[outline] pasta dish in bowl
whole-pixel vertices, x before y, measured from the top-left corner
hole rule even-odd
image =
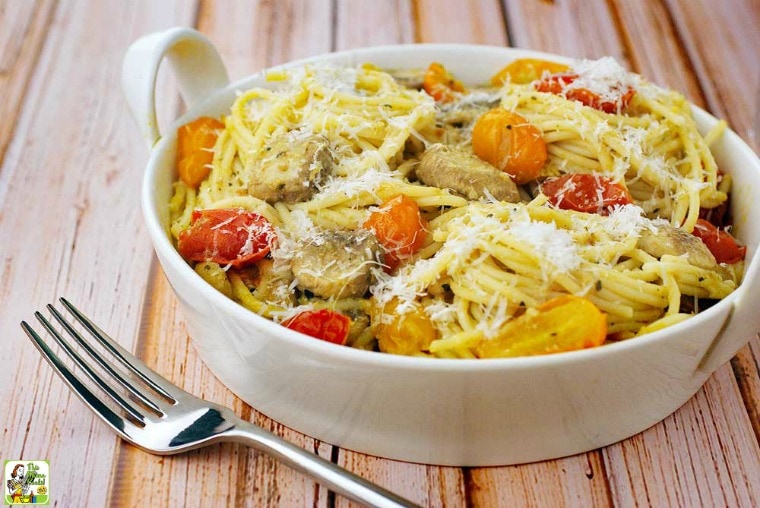
[[[254,312],[331,342],[391,353],[466,358],[539,354],[581,348],[630,337],[676,323],[735,290],[743,269],[744,249],[731,237],[726,210],[731,177],[720,172],[708,146],[726,126],[722,121],[702,137],[683,97],[624,71],[613,59],[607,58],[565,66],[548,60],[517,59],[483,87],[468,89],[436,62],[424,71],[385,72],[370,65],[351,67],[313,64],[266,76],[275,89],[255,88],[242,92],[223,121],[205,117],[179,128],[178,180],[172,202],[172,232],[181,253],[215,287]],[[203,132],[210,143],[186,147]]]
[[[699,388],[718,362],[727,360],[758,326],[756,318],[741,312],[757,269],[749,261],[758,241],[747,225],[759,212],[744,191],[758,186],[757,159],[724,124],[693,108],[683,96],[626,71],[613,59],[575,60],[501,48],[420,44],[334,54],[273,69],[216,91],[193,107],[154,148],[146,181],[146,216],[162,265],[182,304],[194,342],[213,371],[240,396],[271,417],[315,437],[361,451],[404,460],[461,465],[507,464],[577,453],[622,439],[667,416]],[[653,388],[667,384],[669,392],[652,397]],[[201,40],[184,32],[171,38]]]

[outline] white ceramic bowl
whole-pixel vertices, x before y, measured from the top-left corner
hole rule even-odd
[[[178,254],[167,235],[168,202],[175,173],[176,127],[200,115],[220,116],[228,111],[237,91],[264,84],[262,72],[230,85],[223,64],[207,39],[194,30],[177,28],[144,37],[131,46],[124,60],[123,85],[130,107],[151,149],[142,194],[145,219],[161,265],[177,295],[194,343],[207,365],[234,392],[262,413],[300,432],[329,443],[368,454],[407,461],[458,466],[503,465],[549,459],[588,451],[633,436],[671,414],[698,390],[714,370],[730,359],[760,328],[760,288],[757,249],[760,238],[760,160],[734,132],[727,132],[714,149],[721,168],[734,176],[733,210],[737,237],[748,246],[745,281],[725,300],[683,323],[646,336],[593,349],[538,357],[479,360],[451,360],[405,357],[357,350],[316,340],[287,329],[246,310],[205,283]],[[436,60],[472,83],[484,82],[511,59],[531,56],[563,61],[562,57],[499,47],[430,44],[380,47],[340,52],[284,65],[290,67],[316,60],[353,65],[368,62],[387,68],[421,68]],[[164,56],[170,60],[189,111],[160,136],[155,121],[154,88],[157,70]],[[707,129],[717,120],[703,111],[694,109],[700,128]]]

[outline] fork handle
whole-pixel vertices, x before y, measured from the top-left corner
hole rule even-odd
[[[419,506],[383,488],[364,479],[313,453],[307,451],[283,439],[275,434],[243,420],[238,419],[234,426],[224,432],[225,440],[246,444],[279,460],[293,469],[313,478],[319,483],[333,491],[352,500],[374,507],[416,507]]]

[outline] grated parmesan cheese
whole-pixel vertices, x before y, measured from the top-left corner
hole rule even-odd
[[[617,102],[628,89],[637,89],[638,80],[637,76],[627,71],[612,57],[607,56],[596,60],[579,60],[573,64],[572,69],[579,76],[566,86],[566,90],[577,89],[585,89],[597,95],[604,101]]]

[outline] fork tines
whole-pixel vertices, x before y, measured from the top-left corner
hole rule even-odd
[[[139,388],[97,350],[92,345],[56,308],[49,304],[46,307],[62,328],[60,332],[49,320],[39,312],[35,312],[35,317],[81,370],[108,396],[112,402],[125,411],[128,418],[140,427],[145,424],[146,409],[158,416],[164,416],[160,405],[176,403],[176,399],[169,392],[168,382],[153,372],[142,362],[119,345],[65,298],[60,298],[60,302],[83,328],[87,330],[92,337],[127,369],[134,374],[154,391],[166,400],[152,399]],[[93,408],[108,423],[118,430],[123,430],[125,421],[117,414],[83,383],[27,322],[22,321],[21,326],[38,349],[53,368],[86,404]],[[94,369],[92,365],[76,351],[63,335],[74,339],[88,355],[111,378],[110,382]],[[114,387],[114,382],[128,392],[130,398],[142,407],[137,406],[120,394],[118,389]]]

